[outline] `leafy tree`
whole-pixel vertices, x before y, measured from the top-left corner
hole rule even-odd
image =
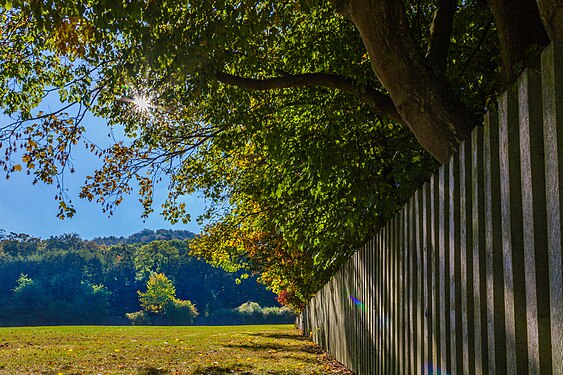
[[[137,279],[144,281],[148,279],[152,273],[174,274],[175,275],[180,265],[180,254],[178,249],[171,245],[169,241],[155,241],[141,246],[136,252],[134,260],[135,267],[137,271]]]
[[[14,293],[21,293],[30,288],[33,287],[34,283],[32,279],[27,276],[29,275],[24,274],[20,274],[19,278],[17,280],[17,284],[15,288],[13,290]]]
[[[187,300],[182,300],[174,298],[170,304],[167,307],[165,311],[164,316],[168,323],[172,325],[193,325],[195,318],[199,315],[195,305],[191,301]]]
[[[44,294],[40,284],[24,274],[21,274],[17,280],[17,284],[13,290],[13,295],[9,304],[10,319],[17,323],[24,324],[28,323],[34,320],[36,324],[45,323],[47,318],[46,308],[47,308],[48,301]]]
[[[137,184],[146,215],[152,211],[153,186],[165,174],[170,177],[169,196],[162,213],[173,222],[190,220],[182,195],[199,190],[213,202],[208,217],[213,219],[199,248],[201,255],[224,264],[240,261],[258,270],[282,254],[289,264],[301,264],[277,273],[280,285],[301,266],[323,277],[376,227],[386,220],[436,165],[421,146],[439,161],[445,161],[479,121],[488,101],[515,78],[523,66],[533,61],[539,45],[562,40],[560,2],[553,0],[396,1],[330,0],[179,2],[168,0],[158,2],[93,0],[85,3],[64,0],[53,2],[0,2],[0,104],[14,121],[0,128],[0,142],[6,156],[1,165],[7,174],[26,169],[39,181],[59,184],[60,217],[71,216],[75,211],[65,192],[61,174],[74,168],[68,154],[80,142],[104,159],[104,166],[90,176],[80,195],[100,202],[109,214]],[[131,140],[118,142],[103,151],[83,137],[86,111],[106,119],[112,127],[120,123]],[[48,95],[57,95],[64,105],[50,114],[40,110],[40,103]],[[238,234],[236,247],[222,244],[228,233]],[[297,285],[304,281],[295,275],[290,283]],[[19,149],[23,152],[22,163],[15,159]]]
[[[147,311],[155,313],[160,313],[164,311],[167,305],[169,305],[175,299],[176,291],[172,282],[162,273],[152,273],[149,278],[146,285],[146,291],[142,292],[138,291],[139,299],[142,308]]]
[[[53,236],[49,238],[46,242],[46,250],[52,250],[56,249],[61,250],[68,250],[72,249],[79,250],[84,246],[84,242],[77,233],[73,233],[71,234],[65,234],[58,236]]]
[[[168,324],[193,324],[194,319],[198,314],[196,307],[191,301],[177,299],[174,284],[162,273],[152,273],[148,279],[145,292],[138,292],[139,296],[139,300],[144,312],[161,315]],[[128,316],[132,322],[142,321],[146,318],[140,313],[133,313]]]
[[[77,304],[81,307],[82,311],[81,315],[85,323],[103,323],[107,321],[110,306],[109,304],[109,300],[111,293],[108,288],[101,284],[83,284],[85,291],[79,297]]]

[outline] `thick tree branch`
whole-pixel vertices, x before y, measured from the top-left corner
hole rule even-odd
[[[351,80],[341,76],[321,73],[314,73],[291,75],[280,77],[264,79],[258,79],[246,78],[223,73],[216,73],[217,80],[225,84],[231,85],[251,90],[268,90],[312,86],[319,86],[337,89],[347,93],[357,98],[367,104],[375,111],[398,123],[405,124],[403,120],[390,97],[371,87],[359,87]]]
[[[517,63],[525,60],[528,47],[535,44],[546,45],[549,43],[549,38],[542,23],[536,0],[486,0],[494,17],[499,36],[503,66],[503,72],[505,83],[509,83],[515,80],[520,71],[515,68]]]
[[[549,36],[551,41],[556,42],[563,42],[563,0],[537,0],[538,5],[541,18],[544,26]]]
[[[445,163],[460,143],[469,136],[478,122],[474,114],[459,99],[445,83],[429,66],[413,37],[404,7],[398,5],[396,0],[345,0],[344,14],[352,21],[359,32],[369,55],[372,67],[376,75],[391,97],[398,111],[422,146],[440,162]]]
[[[435,11],[430,31],[430,38],[427,51],[425,56],[430,66],[432,67],[436,74],[440,75],[444,73],[446,67],[448,51],[450,43],[453,19],[457,6],[457,0],[440,0],[438,7]]]

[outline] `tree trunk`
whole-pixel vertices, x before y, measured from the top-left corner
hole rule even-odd
[[[486,0],[494,17],[498,32],[501,49],[501,54],[503,65],[503,74],[506,84],[515,80],[520,71],[515,68],[517,63],[522,62],[526,57],[526,52],[529,46],[535,44],[546,45],[550,42],[541,20],[536,0]],[[545,0],[546,3],[551,0]]]
[[[537,0],[540,15],[544,26],[549,36],[551,41],[560,43],[563,42],[563,0]]]
[[[346,15],[354,24],[360,33],[369,54],[373,70],[390,95],[398,111],[421,145],[441,163],[445,163],[460,143],[469,136],[471,131],[477,124],[476,118],[456,96],[445,81],[437,76],[427,64],[421,51],[414,41],[410,32],[407,18],[403,8],[397,0],[341,0],[332,0],[338,11]]]

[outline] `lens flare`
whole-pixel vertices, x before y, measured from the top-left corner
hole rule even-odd
[[[349,297],[356,306],[363,311],[365,310],[365,306],[363,302],[362,302],[356,298],[352,296]]]
[[[440,368],[435,368],[433,364],[431,363],[425,363],[423,367],[423,373],[427,373],[429,375],[451,375],[449,372],[445,371]]]

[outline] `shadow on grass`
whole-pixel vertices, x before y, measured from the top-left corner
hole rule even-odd
[[[297,343],[293,345],[280,345],[265,343],[252,343],[246,344],[228,344],[224,347],[233,348],[248,349],[254,351],[268,351],[273,350],[281,352],[292,353],[307,353],[319,355],[324,353],[323,349],[317,346],[307,345],[300,345]],[[307,361],[315,361],[312,359],[307,359]]]
[[[213,366],[203,367],[199,367],[191,374],[196,375],[221,375],[226,374],[249,375],[254,375],[255,373],[247,371],[241,370],[239,366],[232,367],[232,366],[227,367],[219,366]]]
[[[250,344],[229,344],[225,345],[226,347],[233,348],[249,349],[254,350],[286,350],[291,351],[289,350],[294,350],[293,348],[289,348],[286,346],[281,346],[283,345],[265,343],[263,344],[254,343]]]
[[[199,369],[199,368],[192,373],[194,375],[222,375],[226,374],[245,375],[254,375],[258,374],[255,372],[236,370],[231,367],[226,367],[211,366],[203,368]],[[289,373],[284,370],[270,370],[265,374],[272,375],[286,375]]]
[[[151,367],[146,367],[148,368],[144,368],[140,369],[138,373],[141,375],[156,375],[169,374],[167,373],[169,372],[164,369],[157,368]]]
[[[306,340],[306,337],[299,335],[284,334],[276,333],[270,333],[264,332],[266,333],[249,333],[246,335],[253,336],[257,336],[261,337],[277,339],[290,340],[295,340],[302,341]]]

